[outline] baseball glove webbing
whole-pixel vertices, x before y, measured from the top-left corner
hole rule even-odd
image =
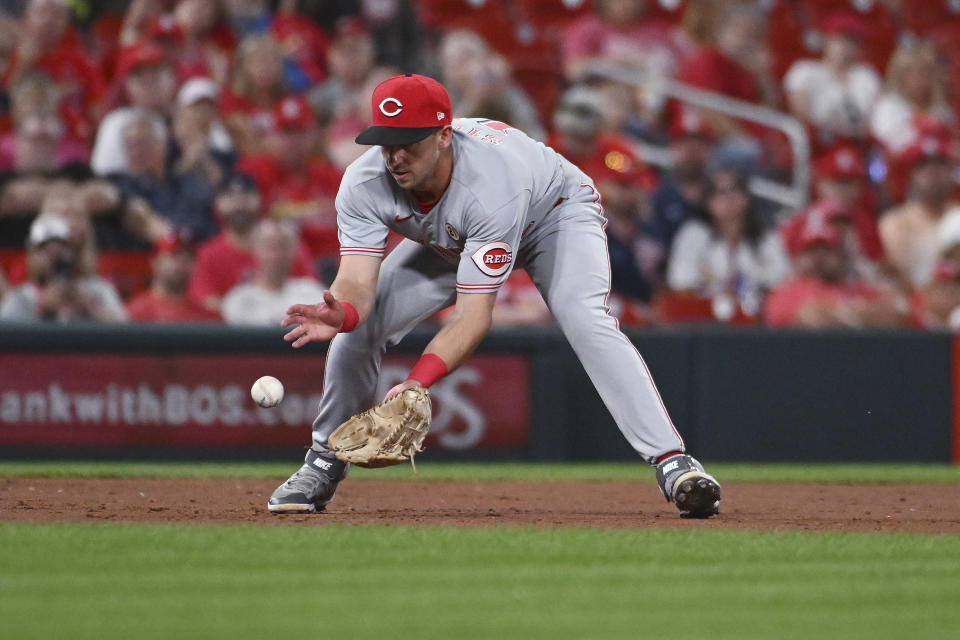
[[[418,386],[394,395],[389,399],[374,407],[351,417],[337,428],[329,437],[327,446],[340,460],[368,468],[377,468],[399,464],[409,460],[415,472],[414,455],[423,450],[422,444],[431,426],[431,404],[428,389]]]

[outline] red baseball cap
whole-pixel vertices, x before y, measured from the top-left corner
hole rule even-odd
[[[420,75],[408,74],[390,78],[379,84],[373,91],[371,103],[373,125],[362,132],[355,139],[356,143],[366,145],[400,146],[415,143],[428,137],[435,129],[452,123],[452,109],[450,97],[445,88],[434,79]]]
[[[835,225],[835,220],[845,215],[838,204],[827,201],[818,203],[807,209],[785,223],[781,230],[785,246],[791,255],[795,255],[819,244],[830,246],[840,246],[843,237],[841,230]]]
[[[287,96],[276,105],[273,110],[274,125],[277,130],[303,130],[308,129],[315,124],[314,114],[309,103],[302,96]]]
[[[905,169],[911,171],[924,161],[937,160],[948,163],[953,162],[954,156],[951,140],[940,136],[926,136],[918,140],[904,151],[899,159]]]
[[[167,63],[166,52],[152,41],[140,41],[120,49],[118,56],[117,68],[119,77],[124,78],[133,71],[140,68]]]
[[[855,14],[846,10],[838,10],[828,15],[821,24],[821,28],[824,33],[830,35],[841,35],[856,40],[862,40],[866,34],[866,27],[864,21]]]
[[[193,253],[195,247],[188,233],[186,232],[172,232],[158,239],[154,246],[154,255],[178,253],[181,250]]]
[[[862,155],[855,149],[845,146],[840,146],[821,156],[816,161],[814,167],[816,176],[821,179],[840,179],[845,180],[862,179],[867,176],[867,169]]]
[[[359,17],[346,15],[342,17],[336,22],[334,32],[336,37],[345,36],[350,36],[369,37],[371,32],[365,21]]]
[[[155,42],[173,42],[180,43],[184,41],[185,37],[183,29],[172,14],[164,14],[157,17],[148,24],[147,33],[149,39]]]

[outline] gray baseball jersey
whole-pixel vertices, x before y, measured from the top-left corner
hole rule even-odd
[[[319,415],[314,423],[314,448],[324,452],[328,434],[350,416],[374,404],[382,354],[388,343],[395,343],[420,322],[453,302],[457,293],[495,293],[516,265],[527,269],[626,439],[650,463],[663,453],[684,449],[683,441],[672,424],[642,358],[608,313],[610,272],[600,197],[589,178],[554,150],[501,123],[482,119],[459,119],[453,121],[453,170],[450,185],[430,210],[424,213],[408,191],[400,188],[385,167],[380,147],[372,148],[347,168],[336,201],[342,255],[384,256],[389,229],[407,237],[382,262],[373,312],[366,322],[351,333],[340,334],[331,342]]]
[[[569,191],[581,188],[585,180],[581,172],[552,149],[501,123],[478,119],[458,119],[453,121],[453,171],[450,184],[442,196],[428,213],[423,213],[408,191],[401,189],[385,169],[379,146],[369,150],[347,169],[336,202],[342,254],[383,255],[389,229],[428,247],[458,267],[457,291],[494,293],[509,275],[522,242]]]

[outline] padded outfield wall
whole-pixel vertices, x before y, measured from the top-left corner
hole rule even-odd
[[[325,346],[311,345],[295,352],[282,340],[280,331],[204,326],[49,327],[0,325],[0,456],[7,458],[101,458],[290,459],[309,443],[310,425],[321,392]],[[960,430],[956,407],[960,348],[950,334],[911,332],[802,332],[698,327],[631,332],[630,336],[646,360],[672,416],[692,451],[711,461],[960,461]],[[431,459],[617,460],[634,458],[562,335],[550,328],[492,332],[467,364],[432,388],[436,414],[428,445]],[[435,331],[423,327],[387,353],[379,394],[401,380]],[[249,384],[265,373],[279,377],[288,389],[284,402],[278,409],[258,409],[249,398]]]

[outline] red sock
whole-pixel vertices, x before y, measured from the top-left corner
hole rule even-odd
[[[659,456],[656,460],[656,464],[660,464],[664,460],[670,457],[677,455],[681,455],[684,453],[681,451],[672,451]]]

